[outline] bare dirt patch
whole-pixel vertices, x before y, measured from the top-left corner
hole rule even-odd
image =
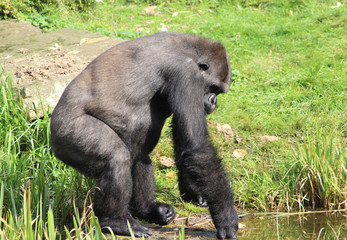
[[[87,65],[90,62],[100,54],[115,45],[121,42],[122,40],[106,37],[96,33],[92,33],[84,30],[66,29],[62,29],[47,33],[42,32],[40,28],[32,26],[30,23],[23,21],[0,21],[0,66],[4,68],[8,74],[12,76],[12,84],[18,91],[21,96],[23,105],[27,111],[29,120],[33,120],[43,116],[44,112],[53,110],[63,91],[70,81],[80,73]]]
[[[82,71],[84,69],[88,62],[84,61],[79,57],[73,54],[63,51],[54,51],[56,52],[49,53],[45,55],[40,54],[36,54],[29,56],[15,59],[8,61],[8,64],[14,65],[13,75],[14,73],[15,84],[19,84],[31,82],[38,80],[48,79],[52,79],[58,75],[66,75]],[[49,59],[49,61],[46,60]]]
[[[12,73],[14,80],[14,84],[25,84],[37,81],[48,80],[53,81],[58,78],[75,76],[85,68],[87,64],[100,54],[115,45],[121,42],[122,40],[106,37],[96,33],[92,33],[84,30],[62,29],[47,33],[42,32],[39,28],[33,26],[29,23],[24,21],[0,21],[0,65]]]

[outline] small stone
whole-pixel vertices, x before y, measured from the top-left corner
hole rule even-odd
[[[174,166],[175,163],[174,160],[168,157],[164,156],[163,156],[159,158],[160,162],[160,165],[167,167],[171,167]]]
[[[260,145],[263,145],[269,142],[275,142],[279,140],[279,138],[275,136],[262,136],[259,142]]]
[[[235,149],[233,153],[233,156],[237,158],[242,158],[248,153],[244,150],[242,149]]]

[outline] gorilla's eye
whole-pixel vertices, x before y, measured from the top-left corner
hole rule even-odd
[[[199,63],[198,65],[200,70],[205,71],[207,71],[209,69],[209,65],[206,63]]]

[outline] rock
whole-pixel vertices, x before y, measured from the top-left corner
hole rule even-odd
[[[269,142],[275,142],[279,140],[279,138],[275,136],[262,136],[259,142],[259,145],[264,145]]]
[[[159,159],[160,161],[160,165],[163,166],[167,167],[171,167],[175,165],[175,161],[174,160],[170,158],[165,156],[161,156]]]
[[[84,30],[62,29],[47,33],[42,32],[40,28],[32,26],[30,23],[23,21],[0,21],[0,65],[13,76],[13,87],[17,93],[21,96],[24,107],[28,114],[30,120],[43,116],[44,111],[52,111],[68,83],[84,69],[87,65],[91,61],[100,54],[123,40],[106,37],[97,33],[92,33]],[[84,40],[82,45],[81,43],[82,38]]]
[[[32,120],[42,117],[47,110],[49,113],[53,110],[65,88],[76,75],[77,74],[70,74],[72,75],[67,75],[63,78],[57,78],[53,81],[48,82],[46,81],[40,81],[33,83],[25,85],[19,85],[14,88],[15,94],[22,99],[23,106],[27,114],[27,119]]]
[[[233,141],[234,142],[240,144],[242,141],[243,143],[243,138],[239,137],[236,130],[232,128],[231,127],[231,126],[227,124],[221,125],[220,123],[216,122],[216,126],[218,133],[223,133],[225,139],[232,139]]]
[[[237,158],[241,158],[246,157],[244,156],[248,153],[243,149],[235,149],[233,152],[233,156]]]

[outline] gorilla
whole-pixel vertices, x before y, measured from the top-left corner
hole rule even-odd
[[[172,115],[172,133],[174,142],[175,162],[179,172],[178,176],[180,193],[184,200],[207,204],[217,231],[217,238],[236,238],[239,218],[233,206],[233,195],[219,158],[209,139],[206,115],[213,112],[217,103],[217,95],[228,91],[231,79],[231,73],[228,56],[223,44],[201,37],[185,34],[163,32],[123,42],[109,49],[94,60],[67,86],[51,116],[51,144],[56,157],[84,174],[97,179],[97,187],[94,197],[93,208],[102,228],[108,227],[117,235],[130,235],[128,221],[135,236],[149,237],[152,233],[135,218],[163,225],[170,223],[175,217],[175,212],[171,205],[155,201],[155,187],[153,169],[149,154],[157,144],[165,120]]]

